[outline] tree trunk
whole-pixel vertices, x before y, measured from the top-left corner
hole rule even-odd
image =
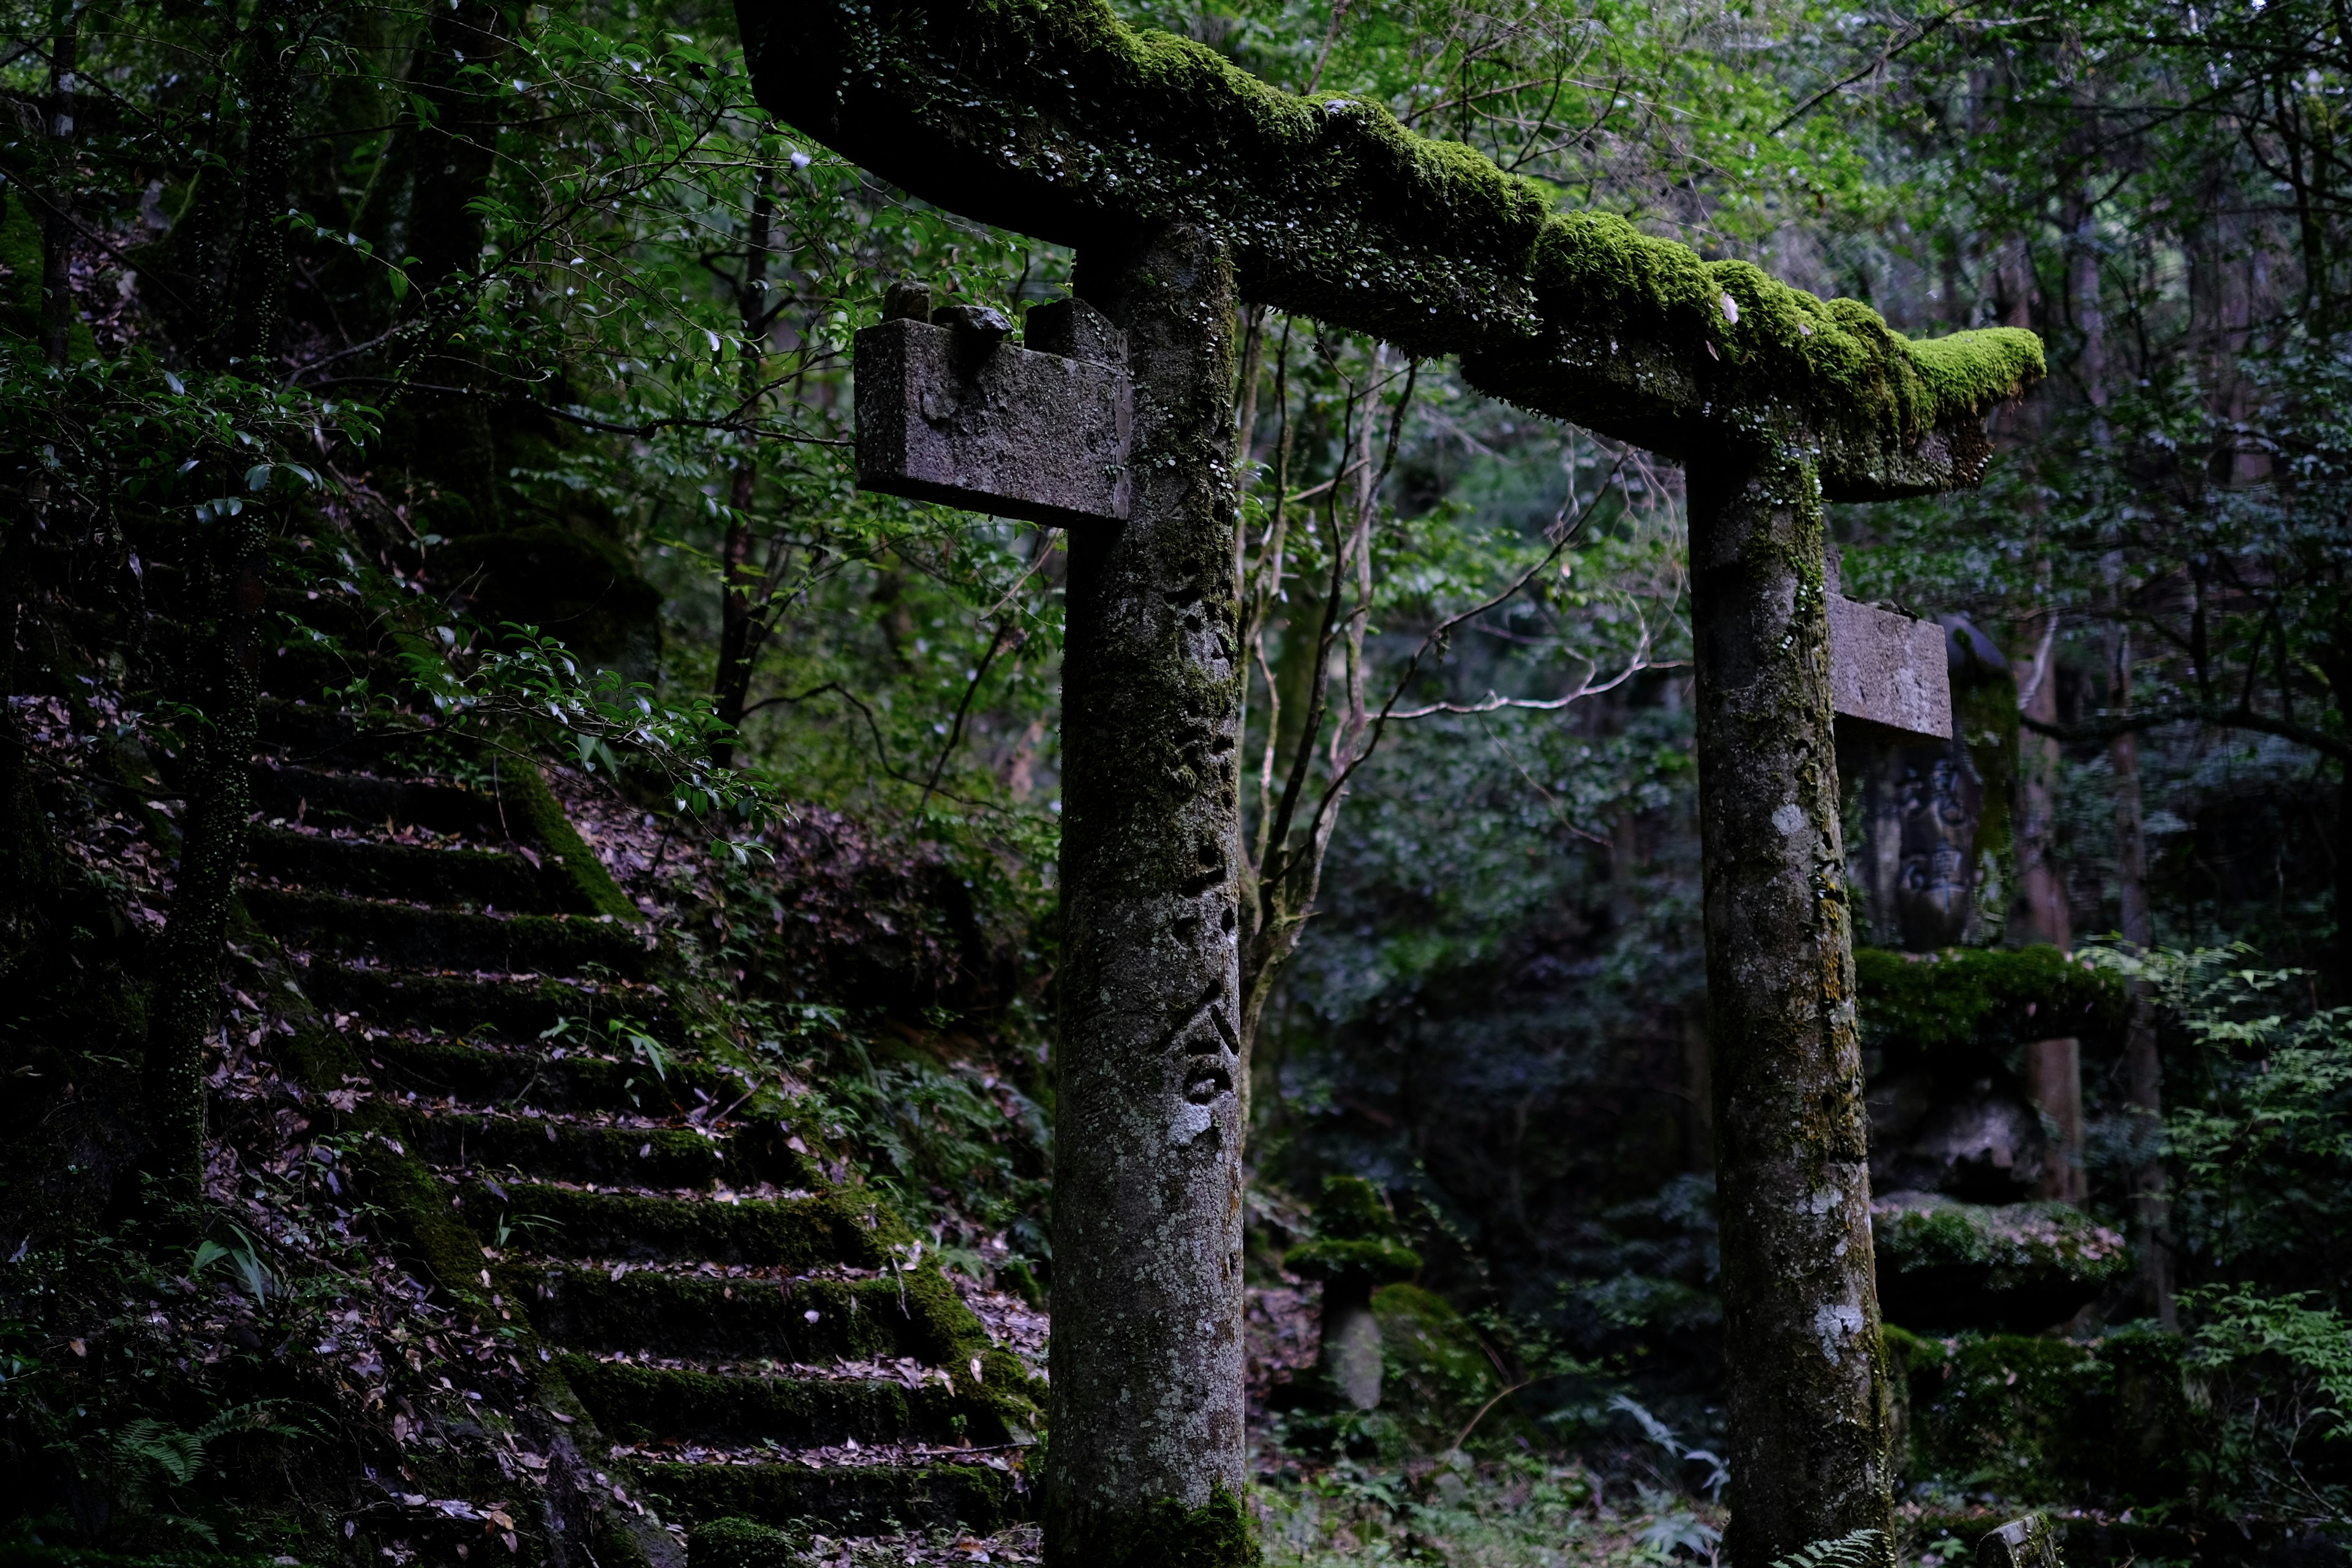
[[[405,247],[415,258],[413,303],[457,314],[462,300],[451,293],[478,268],[487,228],[474,204],[488,195],[500,129],[499,95],[483,91],[462,76],[467,64],[499,60],[506,52],[507,17],[499,4],[462,0],[457,5],[430,6],[431,20],[412,68],[413,91],[427,110],[413,117],[408,157],[414,160]],[[442,533],[494,531],[503,516],[499,430],[486,400],[464,395],[409,395],[418,426],[404,458],[442,490],[445,507],[460,500],[470,516],[462,528],[441,526]],[[435,344],[425,381],[475,390],[491,380],[488,374],[463,345],[449,345],[445,333]]]
[[[208,609],[215,619],[212,637],[191,639],[190,671],[200,719],[190,749],[181,851],[151,1015],[145,1068],[150,1127],[155,1144],[151,1164],[166,1204],[185,1208],[202,1199],[205,1128],[205,1050],[217,1016],[219,974],[229,910],[254,809],[250,772],[257,737],[258,654],[255,632],[263,600],[266,535],[262,506],[252,504],[211,524],[205,572],[190,575],[211,585],[212,604],[193,607],[192,622]],[[286,236],[278,220],[284,207],[291,111],[292,7],[278,2],[267,6],[254,27],[243,90],[254,118],[248,127],[247,184],[230,318],[214,348],[226,360],[258,356],[273,338],[287,263]]]
[[[40,337],[45,358],[51,366],[63,366],[68,361],[75,310],[70,269],[75,178],[73,162],[76,135],[76,75],[78,57],[79,0],[66,0],[53,37],[49,121],[49,175],[41,225],[43,277]]]
[[[2131,1173],[2143,1306],[2168,1330],[2179,1326],[2172,1288],[2167,1184],[2160,1154],[2162,1130],[2161,1070],[2154,999],[2143,983],[2129,986],[2126,1044],[2126,1068],[2135,1149],[2140,1155]],[[2121,933],[2125,941],[2144,950],[2153,944],[2152,919],[2147,888],[2143,811],[2135,733],[2126,731],[2109,742],[2114,778]],[[2114,706],[2120,713],[2130,710],[2133,662],[2128,630],[2119,628],[2115,641]]]
[[[1688,467],[1705,916],[1732,1470],[1729,1558],[1741,1565],[1764,1565],[1811,1542],[1876,1529],[1882,1560],[1893,1557],[1889,1399],[1873,1270],[1865,1120],[1830,695],[1822,502],[1817,474],[1799,456],[1726,453]]]
[[[1064,699],[1063,952],[1056,1089],[1050,1469],[1045,1508],[1046,1561],[1059,1568],[1108,1568],[1146,1559],[1214,1567],[1255,1559],[1240,1500],[1244,1477],[1240,1056],[1237,1049],[1238,761],[1244,676],[1233,565],[1238,504],[1231,460],[1234,358],[1231,260],[1202,231],[1176,226],[1128,253],[1081,257],[1078,291],[1126,331],[1134,393],[1132,514],[1127,524],[1072,533]]]
[[[718,717],[729,729],[711,747],[713,761],[721,769],[731,765],[735,747],[734,733],[743,716],[759,646],[765,594],[755,598],[751,574],[751,528],[749,514],[756,498],[758,466],[756,437],[742,437],[730,478],[730,516],[721,552],[721,626],[714,682],[714,706]],[[774,203],[763,174],[751,211],[743,276],[736,290],[742,328],[742,359],[740,379],[746,416],[756,416],[756,396],[761,378],[766,324],[765,285]]]
[[[268,0],[257,12],[249,40],[244,89],[250,113],[243,163],[244,195],[234,300],[223,351],[226,361],[266,361],[276,331],[288,263],[287,213],[294,62],[299,44],[297,22],[291,0]],[[269,379],[264,365],[247,365],[247,379]]]
[[[2018,837],[2021,923],[2026,940],[2072,951],[2070,904],[2056,844],[2057,795],[2063,753],[2056,739],[2029,730],[2021,735],[2020,782],[2022,811]],[[2057,721],[2056,612],[2044,610],[2027,619],[2021,630],[2033,650],[2020,703],[2025,717],[2042,725]]]
[[[258,658],[253,636],[264,595],[264,533],[257,507],[221,522],[215,563],[221,608],[200,706],[205,717],[189,757],[187,809],[150,1026],[146,1067],[151,1131],[156,1145],[151,1164],[167,1205],[189,1207],[201,1198],[205,1165],[205,1094],[204,1055],[217,1016],[220,966],[230,905],[254,808],[250,771],[257,737]]]

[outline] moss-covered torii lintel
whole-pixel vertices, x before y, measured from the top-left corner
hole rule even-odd
[[[1455,355],[1481,391],[1670,457],[1795,439],[1813,455],[1826,500],[1874,500],[1973,486],[1989,454],[1980,416],[2044,372],[2035,335],[2001,328],[1912,342],[1858,301],[1816,300],[1740,261],[1709,262],[1608,214],[1559,214],[1546,187],[1502,171],[1474,149],[1411,133],[1380,106],[1331,92],[1300,98],[1266,85],[1194,41],[1127,27],[1103,0],[946,0],[877,5],[832,0],[737,0],[760,101],[803,131],[925,199],[972,218],[1084,249],[1170,222],[1202,225],[1230,248],[1242,297],[1377,336],[1423,356]]]

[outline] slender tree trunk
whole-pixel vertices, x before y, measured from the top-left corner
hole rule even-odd
[[[200,720],[190,750],[181,851],[150,1020],[146,1068],[153,1171],[166,1204],[185,1209],[202,1199],[205,1131],[205,1050],[217,1017],[219,974],[230,907],[254,810],[250,770],[257,739],[257,617],[263,603],[266,536],[263,507],[252,504],[211,523],[204,552],[207,571],[191,575],[211,585],[212,636],[191,639],[190,674]],[[242,87],[253,121],[248,129],[246,193],[230,321],[215,344],[222,363],[262,355],[273,337],[288,258],[282,214],[290,132],[293,12],[285,0],[272,0],[255,25]]]
[[[299,46],[298,21],[291,0],[266,0],[257,14],[249,41],[245,89],[250,119],[243,161],[244,197],[233,309],[224,353],[229,361],[266,361],[276,331],[288,263],[287,210],[293,73]],[[247,367],[247,379],[263,379],[267,368],[257,363]]]
[[[204,1055],[217,1017],[219,974],[230,906],[253,810],[250,768],[256,746],[258,660],[254,634],[264,595],[261,510],[249,506],[240,516],[220,522],[214,565],[222,604],[202,708],[206,721],[196,734],[187,771],[190,787],[162,963],[151,1013],[146,1072],[154,1152],[151,1163],[167,1204],[184,1208],[200,1199],[205,1165],[205,1094]]]
[[[1051,1458],[1045,1508],[1046,1561],[1059,1568],[1109,1568],[1147,1561],[1218,1566],[1254,1559],[1240,1500],[1244,1476],[1240,1057],[1237,1047],[1238,766],[1243,669],[1233,567],[1238,500],[1232,468],[1234,366],[1233,270],[1221,245],[1200,230],[1176,226],[1126,253],[1082,256],[1078,289],[1126,331],[1134,391],[1132,518],[1118,528],[1075,531],[1070,542],[1068,637],[1064,677],[1065,823],[1055,1184]]]
[[[414,92],[428,111],[415,116],[407,155],[413,162],[406,248],[415,257],[413,304],[455,312],[462,311],[461,284],[480,268],[486,225],[474,205],[488,194],[500,128],[499,100],[465,77],[467,65],[499,60],[507,51],[508,16],[496,0],[460,0],[427,7],[431,19],[411,70]],[[492,531],[504,516],[499,434],[490,405],[478,395],[412,396],[419,425],[408,459],[447,497],[460,499],[471,514],[464,531]],[[489,381],[488,373],[463,345],[439,347],[441,359],[427,380],[473,390]]]
[[[2022,811],[2018,836],[2021,926],[2028,942],[2048,943],[2064,952],[2072,948],[2071,909],[2056,841],[2058,787],[2063,753],[2057,740],[2032,730],[2021,733],[2020,782]],[[2021,627],[2027,649],[2020,662],[2027,666],[2020,704],[2025,717],[2040,724],[2054,724],[2057,719],[2057,613],[2046,609],[2026,618]]]
[[[756,438],[746,435],[741,440],[731,475],[730,520],[721,552],[722,616],[714,687],[716,714],[731,731],[741,722],[757,654],[759,614],[765,609],[764,595],[755,603],[750,558],[752,541],[750,515],[756,496],[758,467]],[[755,412],[750,402],[761,384],[766,321],[766,276],[774,205],[764,174],[751,211],[744,274],[737,293],[743,334],[740,383],[746,400],[745,414]],[[719,767],[730,765],[735,744],[730,737],[713,743],[712,757]]]
[[[1688,466],[1706,940],[1730,1432],[1732,1562],[1764,1565],[1810,1542],[1864,1529],[1881,1531],[1881,1559],[1893,1558],[1890,1406],[1873,1270],[1865,1119],[1830,694],[1822,501],[1816,472],[1796,455],[1726,453]]]
[[[2022,810],[2019,831],[2020,910],[2025,940],[2072,951],[2071,913],[2055,835],[2058,773],[2063,754],[2054,738],[2021,729],[2019,773]],[[2061,1037],[2031,1042],[2025,1047],[2028,1096],[2053,1131],[2053,1144],[2039,1185],[2042,1198],[2080,1205],[2087,1196],[2079,1038]],[[2021,628],[2029,649],[2020,661],[2027,669],[2019,700],[2025,716],[2043,724],[2056,721],[2056,611],[2044,610],[2026,618]]]
[[[49,175],[41,225],[43,274],[40,337],[45,358],[51,366],[62,367],[68,361],[75,309],[70,272],[75,181],[73,163],[77,131],[76,105],[79,0],[67,0],[53,36],[49,99]]]
[[[2160,1154],[2162,1126],[2161,1068],[2154,999],[2144,983],[2129,986],[2126,1042],[2126,1068],[2135,1147],[2144,1152],[2131,1173],[2143,1306],[2168,1329],[2178,1328],[2178,1310],[2173,1293],[2167,1182]],[[2142,799],[2136,734],[2126,731],[2109,743],[2115,782],[2121,933],[2125,941],[2145,950],[2154,940],[2147,882]],[[2133,660],[2128,629],[2118,626],[2114,646],[2114,707],[2122,713],[2130,710]]]

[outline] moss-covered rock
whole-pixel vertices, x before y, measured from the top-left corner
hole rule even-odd
[[[1505,1386],[1474,1325],[1443,1297],[1416,1284],[1398,1283],[1381,1289],[1371,1297],[1371,1310],[1381,1328],[1388,1392],[1383,1404],[1419,1447],[1431,1450],[1449,1446],[1475,1412]],[[1488,1437],[1506,1434],[1516,1415],[1499,1406],[1486,1416],[1478,1430]]]
[[[1998,1052],[2025,1041],[2067,1036],[2105,1037],[2120,1029],[2125,1006],[2117,980],[2044,944],[2016,950],[1955,949],[1930,954],[1907,954],[1870,948],[1855,951],[1860,1019],[1865,1048],[1879,1053],[1886,1071],[1911,1065],[1960,1064],[1970,1073]]]
[[[1895,1193],[1874,1200],[1872,1217],[1878,1294],[1885,1317],[1916,1329],[1950,1329],[1983,1325],[2032,1330],[2063,1321],[2132,1267],[2125,1237],[2077,1210],[2054,1202],[1981,1206],[1931,1194]]]
[[[749,1465],[661,1463],[645,1466],[647,1492],[667,1518],[690,1520],[736,1517],[781,1527],[803,1519],[824,1518],[841,1533],[862,1534],[961,1525],[984,1533],[1020,1518],[1026,1499],[1015,1490],[1010,1474],[976,1465],[938,1465],[921,1468],[845,1467],[820,1470],[786,1463]]]
[[[804,1554],[808,1542],[804,1536],[744,1519],[730,1517],[697,1525],[688,1538],[688,1568],[800,1568],[807,1560]]]

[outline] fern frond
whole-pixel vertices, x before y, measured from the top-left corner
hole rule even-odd
[[[1875,1528],[1863,1528],[1843,1536],[1810,1542],[1772,1564],[1772,1568],[1883,1568],[1888,1556],[1880,1543],[1885,1540],[1885,1532]]]

